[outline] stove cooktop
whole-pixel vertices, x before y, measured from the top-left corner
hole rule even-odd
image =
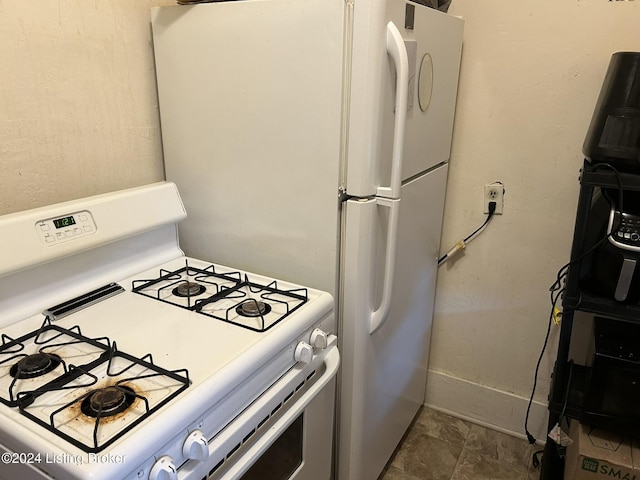
[[[154,364],[151,354],[139,358],[118,350],[116,343],[106,338],[91,338],[84,336],[77,325],[68,329],[52,324],[48,316],[40,328],[17,339],[3,335],[3,343],[0,347],[0,401],[10,407],[17,407],[24,416],[84,451],[94,453],[101,451],[145,419],[189,386],[188,371],[168,371]]]
[[[308,290],[305,288],[280,286],[284,283],[273,280],[252,279],[249,274],[227,270],[211,265],[200,268],[192,267],[186,259],[184,267],[171,271],[160,269],[154,279],[137,279],[132,282],[132,291],[163,302],[180,307],[238,326],[259,332],[266,331],[294,312],[308,301]]]
[[[255,376],[247,402],[292,366],[293,360],[270,367],[270,357],[296,343],[303,333],[321,320],[333,322],[333,300],[329,294],[186,257],[180,257],[44,310],[46,315],[37,315],[3,328],[0,350],[0,415],[23,445],[30,444],[29,450],[49,451],[55,454],[75,454],[79,451],[108,453],[128,458],[148,459],[163,442],[192,423],[198,414],[207,410]],[[29,355],[36,355],[19,371],[44,370],[42,375],[15,379],[9,371]],[[47,360],[58,357],[49,371],[38,364]],[[86,463],[76,467],[87,472],[96,467]],[[265,367],[272,368],[269,374],[254,376]],[[140,438],[164,439],[145,444]],[[52,465],[56,468],[72,468],[68,465]],[[101,466],[115,469],[118,465]]]

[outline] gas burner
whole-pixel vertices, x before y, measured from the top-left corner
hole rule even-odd
[[[10,370],[10,375],[15,378],[20,379],[35,378],[46,374],[54,370],[62,363],[62,359],[58,355],[46,353],[35,353],[24,357],[12,366]]]
[[[67,375],[72,367],[81,367],[91,364],[108,355],[110,348],[110,341],[107,337],[93,338],[83,336],[78,326],[64,328],[52,324],[47,316],[40,327],[16,339],[3,335],[0,347],[0,403],[13,407],[17,406],[20,394],[40,390],[52,382],[56,382]],[[69,366],[66,362],[73,362]]]
[[[191,297],[195,296],[200,295],[206,291],[206,287],[196,282],[184,281],[172,290],[173,294],[180,297]]]
[[[308,301],[308,293],[306,288],[283,289],[278,287],[278,283],[258,276],[252,277],[248,274],[230,270],[225,267],[217,267],[212,264],[202,268],[190,267],[185,259],[185,267],[172,271],[160,268],[156,279],[136,279],[131,282],[133,292],[238,326],[257,332],[265,332],[295,311]]]
[[[34,391],[29,391],[18,399],[17,405],[21,414],[86,452],[94,453],[102,450],[139,424],[186,389],[190,383],[187,370],[166,370],[154,364],[150,353],[140,358],[118,350],[114,341],[108,354],[87,365],[70,368],[68,375],[64,375]]]
[[[271,311],[271,306],[263,301],[253,299],[249,299],[236,307],[236,312],[240,315],[246,317],[260,317],[267,314]]]
[[[266,285],[250,281],[247,275],[245,280],[230,288],[221,289],[220,293],[196,302],[195,311],[202,314],[242,327],[258,332],[264,332],[274,326],[302,306],[308,300],[306,288],[287,290],[279,288],[276,280]]]
[[[124,411],[132,405],[136,397],[135,393],[129,386],[110,386],[94,390],[88,394],[81,404],[81,410],[85,415],[96,418],[109,417]]]
[[[217,272],[213,264],[203,268],[190,267],[185,260],[185,267],[172,271],[160,269],[156,278],[150,279],[137,279],[132,281],[132,292],[140,294],[167,303],[191,310],[197,308],[197,303],[205,296],[218,295],[222,290],[235,287],[241,280],[239,272]],[[197,301],[194,297],[201,296]]]

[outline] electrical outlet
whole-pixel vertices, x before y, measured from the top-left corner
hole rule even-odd
[[[483,211],[485,214],[489,214],[489,202],[496,202],[496,208],[494,214],[503,214],[504,198],[504,185],[499,182],[495,182],[491,184],[485,184],[484,188]]]

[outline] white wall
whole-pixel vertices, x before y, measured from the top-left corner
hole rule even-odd
[[[454,0],[448,13],[465,17],[464,47],[442,243],[443,252],[474,230],[483,220],[482,209],[483,185],[500,179],[505,185],[504,215],[496,217],[488,228],[454,261],[441,267],[439,273],[426,404],[518,433],[523,433],[524,415],[533,380],[535,364],[542,346],[550,309],[550,287],[558,270],[568,260],[578,193],[578,172],[583,160],[581,148],[611,54],[623,50],[640,51],[640,1],[576,0]],[[555,354],[558,329],[554,327],[551,343],[541,368],[530,430],[539,437],[544,435],[548,381]]]
[[[151,5],[176,3],[169,0],[106,0],[84,1],[56,0],[1,0],[0,9],[0,215],[51,203],[157,181],[163,179],[163,170],[149,19]]]

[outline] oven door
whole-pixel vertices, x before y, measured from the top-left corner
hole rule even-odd
[[[209,442],[209,458],[204,462],[191,465],[189,461],[178,470],[178,479],[251,480],[327,480],[331,478],[336,375],[339,365],[339,355],[335,339],[332,335],[328,347],[316,356],[306,368],[285,374],[258,399]]]

